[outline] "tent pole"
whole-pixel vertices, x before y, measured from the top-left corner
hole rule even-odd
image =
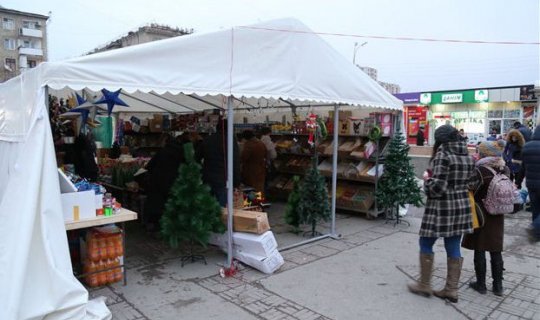
[[[336,201],[337,179],[337,170],[338,152],[338,148],[339,124],[339,105],[335,103],[334,108],[334,116],[333,139],[333,148],[332,171],[332,187],[331,210],[331,235],[336,235]]]
[[[227,98],[227,167],[227,209],[228,215],[227,228],[228,232],[227,251],[227,263],[226,268],[232,268],[233,252],[233,239],[232,235],[233,231],[233,185],[234,187],[233,178],[233,154],[234,150],[233,146],[234,138],[233,130],[234,120],[233,99],[232,95]]]

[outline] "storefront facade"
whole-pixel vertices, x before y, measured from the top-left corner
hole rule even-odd
[[[445,124],[450,124],[459,129],[463,129],[468,138],[469,144],[476,144],[487,139],[490,133],[502,137],[512,128],[514,122],[519,121],[532,129],[536,125],[535,121],[538,114],[538,107],[533,85],[525,85],[523,86],[506,87],[430,92],[422,92],[398,94],[395,96],[404,102],[404,109],[405,127],[407,131],[407,139],[410,144],[416,143],[416,135],[418,126],[424,124],[428,144],[433,144],[433,131]]]

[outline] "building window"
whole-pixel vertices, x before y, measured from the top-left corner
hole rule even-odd
[[[8,50],[15,50],[16,48],[16,43],[15,39],[6,38],[8,39],[4,39],[4,48]]]
[[[37,62],[34,60],[29,60],[28,59],[27,64],[29,68],[33,68],[37,66]]]
[[[15,28],[14,20],[12,19],[7,18],[3,18],[3,29],[10,30],[14,30]]]
[[[12,58],[6,58],[5,61],[4,69],[10,72],[12,72],[16,71],[16,60]]]
[[[23,20],[23,28],[32,29],[34,29],[39,30],[41,27],[39,22],[35,21],[33,21]]]

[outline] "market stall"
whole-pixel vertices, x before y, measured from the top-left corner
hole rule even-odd
[[[331,107],[337,115],[342,104],[355,108],[380,108],[400,111],[402,104],[301,23],[291,18],[204,34],[190,35],[92,55],[56,63],[45,63],[0,86],[0,216],[2,220],[0,240],[6,250],[0,251],[0,261],[4,262],[0,282],[4,284],[0,292],[1,309],[6,311],[9,318],[31,318],[54,314],[50,319],[85,319],[92,311],[85,289],[72,277],[61,210],[55,159],[50,130],[48,126],[46,100],[48,88],[98,91],[104,88],[110,91],[122,90],[123,95],[136,95],[138,100],[153,99],[169,100],[171,112],[192,112],[194,105],[199,103],[226,111],[228,118],[233,119],[236,111],[250,105],[267,107],[288,104]],[[228,211],[232,213],[233,199],[232,178],[233,174],[232,151],[233,121],[228,121]],[[329,236],[335,236],[335,200],[337,176],[337,143],[334,143],[332,183],[332,213],[334,218]],[[232,215],[228,216],[228,267],[232,262]],[[334,129],[334,140],[338,140],[338,131]],[[157,108],[147,103],[146,108]],[[338,125],[336,116],[334,126]]]

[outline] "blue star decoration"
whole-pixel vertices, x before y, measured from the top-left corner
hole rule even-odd
[[[118,90],[114,92],[109,91],[106,89],[102,89],[101,91],[104,97],[93,103],[98,104],[107,104],[108,115],[110,116],[115,105],[117,105],[129,107],[126,103],[119,98],[120,92],[121,94],[121,89]]]

